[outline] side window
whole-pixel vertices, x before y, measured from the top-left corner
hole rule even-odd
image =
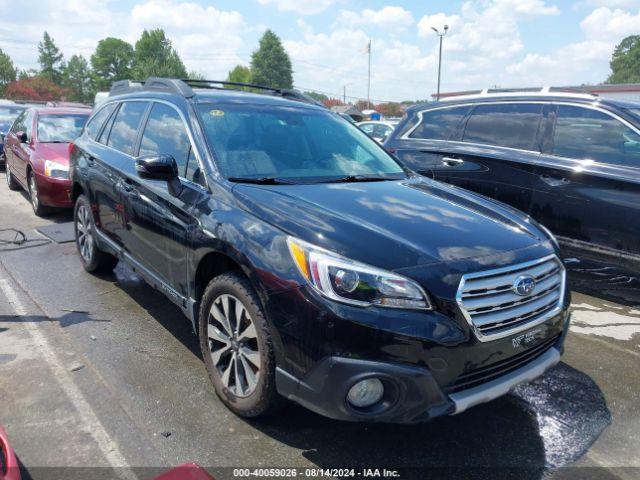
[[[204,187],[206,187],[206,183],[204,180],[203,172],[201,170],[193,149],[190,148],[189,153],[188,161],[185,175],[187,179]]]
[[[185,172],[191,145],[184,123],[178,112],[171,107],[161,103],[154,103],[148,118],[142,137],[140,148],[139,155],[154,154],[161,154],[172,155],[176,161],[181,176],[185,176]]]
[[[116,105],[115,103],[112,103],[99,110],[88,122],[85,127],[85,129],[89,138],[96,140],[102,126],[111,113],[114,109]]]
[[[133,155],[139,126],[143,115],[148,104],[147,102],[133,101],[128,102],[124,102],[117,113],[107,141],[107,145],[128,155]]]
[[[359,127],[363,130],[363,131],[369,135],[373,134],[374,126],[373,124],[364,124]]]
[[[33,124],[34,116],[35,114],[33,110],[29,110],[31,111],[28,111],[27,115],[24,121],[24,130],[26,133],[29,140],[29,142],[32,138],[33,132]]]
[[[600,111],[574,106],[559,105],[558,110],[554,138],[553,155],[577,159],[589,159],[602,163],[640,167],[640,135],[616,119]]]
[[[24,120],[27,114],[27,110],[24,110],[15,120],[12,126],[11,131],[11,132],[15,133],[22,130],[23,131],[25,130],[24,125]]]
[[[535,140],[541,118],[542,104],[490,104],[476,106],[467,122],[463,138],[464,142],[492,145],[528,150],[538,150]]]
[[[409,136],[411,138],[441,140],[448,140],[455,130],[462,118],[466,115],[471,106],[460,106],[456,107],[444,108],[427,111],[422,112],[422,120]]]

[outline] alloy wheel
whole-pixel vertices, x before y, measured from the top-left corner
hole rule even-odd
[[[93,237],[91,219],[90,213],[88,209],[85,205],[80,205],[77,210],[76,227],[77,244],[81,254],[86,263],[90,263],[93,255],[93,246],[94,242]]]
[[[220,375],[224,387],[238,397],[246,397],[252,394],[257,387],[261,370],[261,359],[258,344],[257,334],[255,325],[247,309],[241,301],[233,295],[224,294],[217,297],[212,304],[209,315],[207,332],[211,358],[214,366]]]
[[[37,186],[35,179],[35,175],[31,174],[29,177],[29,190],[31,202],[34,210],[37,212],[39,207],[39,202]]]

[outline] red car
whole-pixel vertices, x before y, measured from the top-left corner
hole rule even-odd
[[[71,207],[69,172],[69,143],[79,135],[91,112],[88,108],[41,107],[43,108],[28,108],[17,117],[5,138],[6,177],[9,188],[14,191],[23,188],[29,192],[34,212],[39,216],[45,215],[52,207],[62,208]]]

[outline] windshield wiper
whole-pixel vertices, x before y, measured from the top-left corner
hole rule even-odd
[[[275,177],[256,177],[258,178],[250,177],[229,177],[228,180],[232,182],[239,183],[246,183],[266,185],[292,185],[296,183],[286,179]]]
[[[348,175],[344,177],[331,181],[336,182],[344,182],[348,183],[355,182],[372,182],[392,180],[397,180],[397,178],[388,177],[375,175],[366,175],[359,174],[355,175]]]

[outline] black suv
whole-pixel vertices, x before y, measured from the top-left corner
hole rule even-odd
[[[604,99],[596,96],[545,89],[537,92],[492,92],[412,107],[384,145],[405,164],[419,172],[507,203],[528,214],[551,230],[569,253],[628,266],[631,260],[640,270],[640,104]]]
[[[206,367],[220,399],[232,410],[244,416],[257,416],[273,409],[281,395],[320,413],[337,419],[413,422],[458,412],[506,393],[515,384],[535,378],[559,361],[568,324],[569,295],[565,288],[565,272],[554,240],[531,219],[500,203],[412,174],[355,126],[295,91],[264,89],[259,93],[229,89],[220,82],[149,78],[144,84],[117,83],[70,150],[77,245],[85,268],[90,272],[110,270],[121,259],[183,309],[198,334]]]

